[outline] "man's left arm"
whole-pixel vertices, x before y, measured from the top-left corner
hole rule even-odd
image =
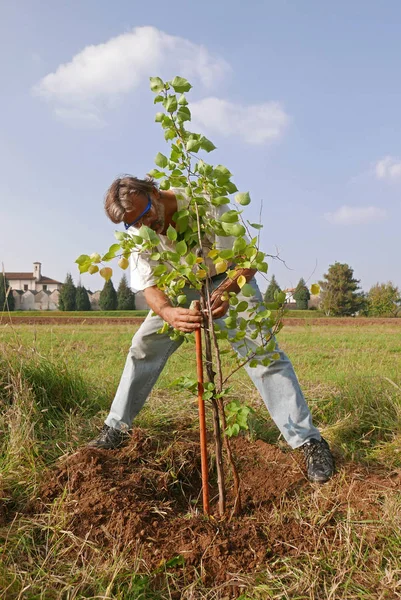
[[[248,283],[254,276],[257,271],[256,269],[244,268],[236,270],[235,278],[231,279],[227,278],[214,290],[211,296],[211,306],[213,318],[219,318],[225,315],[229,307],[229,303],[228,300],[222,300],[222,296],[226,293],[234,292],[237,293],[240,291],[240,287],[238,286],[237,281],[240,276],[244,276]]]

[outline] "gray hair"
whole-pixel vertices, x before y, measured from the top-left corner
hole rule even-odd
[[[156,184],[153,178],[147,175],[146,179],[141,179],[128,175],[121,178],[117,178],[111,185],[108,190],[105,197],[104,207],[107,215],[113,223],[119,223],[123,221],[125,214],[133,209],[133,201],[131,194],[137,195],[142,194],[149,194],[158,189]]]

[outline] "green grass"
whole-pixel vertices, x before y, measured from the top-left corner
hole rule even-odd
[[[36,310],[26,311],[18,310],[10,313],[6,311],[0,311],[0,321],[4,320],[9,320],[10,316],[35,317],[45,318],[70,317],[82,318],[105,317],[109,318],[110,317],[118,318],[123,317],[142,317],[147,315],[148,310],[127,310],[105,311],[44,311]]]
[[[76,537],[66,529],[62,498],[53,505],[50,514],[22,515],[24,508],[35,495],[46,471],[59,457],[73,452],[91,436],[106,414],[121,373],[134,329],[130,324],[10,325],[5,319],[0,326],[0,495],[16,518],[0,530],[0,598],[68,598],[165,599],[173,597],[223,599],[225,591],[204,588],[200,580],[195,586],[176,588],[180,585],[169,574],[162,580],[127,553],[107,553]],[[319,326],[307,324],[300,327],[286,326],[280,334],[280,343],[292,359],[317,424],[333,445],[342,462],[353,461],[369,469],[390,471],[401,468],[401,346],[399,326]],[[249,573],[247,591],[243,591],[242,600],[311,598],[316,599],[396,598],[400,596],[401,564],[400,553],[401,492],[383,490],[380,500],[383,508],[381,523],[358,523],[343,505],[344,520],[337,523],[337,537],[331,541],[323,536],[321,523],[328,519],[342,482],[340,478],[311,495],[291,494],[272,508],[272,519],[284,519],[290,515],[317,540],[315,552],[273,556],[256,579]],[[136,423],[154,433],[197,425],[197,404],[192,396],[169,387],[177,375],[195,375],[194,346],[190,342],[173,356]],[[279,442],[277,432],[246,373],[240,370],[233,377],[231,395],[250,403],[255,411],[251,423],[251,435],[272,442]],[[234,366],[226,358],[225,369]]]

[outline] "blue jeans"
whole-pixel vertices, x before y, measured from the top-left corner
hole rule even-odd
[[[124,430],[129,428],[133,420],[142,408],[165,365],[168,359],[181,345],[182,341],[172,341],[168,335],[156,333],[164,323],[160,316],[152,316],[152,310],[134,336],[119,385],[108,416],[105,422],[108,426]],[[258,390],[271,416],[284,438],[292,448],[297,448],[312,438],[320,440],[320,432],[313,426],[311,414],[304,397],[291,362],[284,352],[280,350],[276,342],[276,351],[281,357],[268,366],[244,367]],[[247,327],[245,339],[231,344],[239,356],[244,356],[249,348],[257,349],[259,340],[252,340],[249,336],[253,331]],[[252,279],[250,283],[254,287],[255,297],[243,297],[240,291],[237,295],[239,301],[246,300],[250,308],[262,299],[256,280]],[[184,288],[188,303],[199,298],[196,290]],[[215,320],[222,330],[226,328],[223,318]],[[221,280],[211,281],[212,290],[218,286]],[[245,343],[248,349],[238,347]],[[258,355],[258,359],[264,359],[263,355]],[[241,314],[246,319],[246,312]]]

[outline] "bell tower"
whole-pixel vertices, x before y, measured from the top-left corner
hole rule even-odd
[[[40,281],[41,277],[41,263],[39,262],[34,262],[33,265],[33,275],[36,280],[36,281]]]

